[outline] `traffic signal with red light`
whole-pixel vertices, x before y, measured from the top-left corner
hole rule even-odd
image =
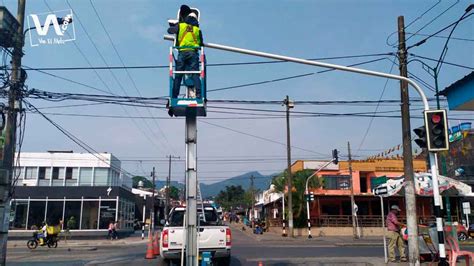
[[[424,125],[413,130],[414,132],[418,137],[418,139],[415,139],[414,142],[421,148],[427,148],[427,142],[426,133],[426,129]]]
[[[446,110],[430,110],[425,112],[425,123],[427,135],[427,146],[428,150],[433,152],[438,151],[449,150],[449,145],[448,128],[447,121]]]

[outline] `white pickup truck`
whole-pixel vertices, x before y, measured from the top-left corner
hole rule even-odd
[[[202,207],[198,205],[198,217],[200,222],[198,238],[199,254],[203,252],[210,252],[213,264],[211,265],[230,265],[231,251],[231,232],[229,227],[224,225],[219,217],[215,208],[211,206],[204,206],[204,213],[205,217],[202,217]],[[168,221],[166,221],[161,234],[160,249],[160,255],[166,265],[173,261],[177,261],[181,259],[184,237],[183,220],[185,212],[185,207],[174,207],[170,212]]]

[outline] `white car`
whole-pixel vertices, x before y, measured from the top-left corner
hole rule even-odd
[[[213,265],[230,265],[231,251],[231,231],[229,227],[223,225],[221,220],[219,217],[215,208],[211,206],[204,206],[205,223],[201,218],[198,237],[199,253],[205,252],[206,251],[211,253],[211,257],[214,263]],[[171,210],[168,221],[167,220],[161,233],[160,250],[160,255],[166,265],[172,260],[180,261],[184,239],[183,219],[186,209],[185,207],[175,207]],[[202,213],[202,208],[198,207],[198,214]]]

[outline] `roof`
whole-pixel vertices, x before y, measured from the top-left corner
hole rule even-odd
[[[455,82],[447,87],[443,90],[438,93],[441,95],[446,96],[448,93],[450,91],[460,87],[464,85],[468,82],[472,80],[474,80],[474,71],[472,72],[461,79]]]

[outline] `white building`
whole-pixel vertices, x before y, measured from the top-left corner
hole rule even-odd
[[[121,168],[121,161],[109,153],[99,153],[95,154],[85,153],[75,153],[67,151],[52,151],[44,153],[39,153],[21,152],[19,161],[14,164],[20,166],[15,168],[16,186],[118,186],[130,189],[132,188],[132,182],[131,177],[124,173]]]
[[[122,170],[120,160],[109,153],[99,153],[95,154],[83,153],[74,153],[70,151],[51,151],[44,153],[36,153],[22,152],[16,162],[13,191],[13,198],[11,204],[10,230],[30,230],[36,228],[44,221],[50,224],[58,224],[63,220],[63,226],[72,230],[106,231],[110,222],[118,221],[121,230],[132,230],[135,217],[135,207],[138,203],[137,198],[132,192],[132,179]]]

